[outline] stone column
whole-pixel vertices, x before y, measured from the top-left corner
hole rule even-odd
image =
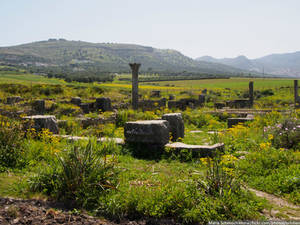
[[[132,106],[134,110],[137,110],[138,108],[138,71],[141,64],[133,63],[128,64],[130,65],[132,72]]]
[[[294,80],[294,97],[295,107],[297,105],[298,101],[298,80]]]
[[[254,94],[253,81],[250,81],[249,84],[249,107],[252,108],[254,103]]]

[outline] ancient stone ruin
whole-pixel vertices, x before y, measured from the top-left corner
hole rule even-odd
[[[205,102],[205,95],[204,97],[202,96],[200,97],[199,95],[198,99],[188,98],[181,99],[177,101],[173,101],[175,100],[168,101],[168,108],[176,108],[182,110],[186,110],[187,107],[191,108],[202,107]]]
[[[79,104],[79,106],[85,115],[91,112],[97,112],[101,111],[102,112],[111,111],[113,110],[110,98],[103,97],[101,98],[97,98],[95,102],[84,103],[80,103],[80,105],[78,100],[76,105]],[[75,105],[74,101],[73,102]]]
[[[70,102],[75,105],[80,106],[81,102],[82,102],[80,97],[73,97]]]
[[[131,63],[128,65],[130,65],[132,72],[132,106],[134,110],[137,110],[138,108],[138,97],[139,99],[138,92],[138,71],[141,64],[135,63]]]
[[[294,102],[295,108],[299,108],[300,103],[300,99],[298,95],[298,80],[294,80]]]
[[[111,101],[110,98],[106,98],[102,97],[104,98],[97,98],[95,104],[95,108],[97,111],[101,110],[102,112],[111,111],[112,111]]]
[[[166,107],[166,102],[167,102],[166,98],[163,98],[159,100],[142,100],[138,102],[138,107],[142,109],[144,111],[148,110],[151,111],[157,109],[163,108]]]
[[[144,121],[128,122],[125,125],[124,130],[125,142],[128,143],[134,143],[149,144],[154,145],[163,146],[169,142],[169,125],[168,121],[164,120],[148,120]]]
[[[162,117],[162,119],[168,121],[169,123],[169,129],[172,137],[171,139],[172,141],[176,141],[180,138],[184,138],[184,124],[183,119],[181,113],[172,113],[168,114],[164,114]]]
[[[252,108],[254,103],[254,96],[253,81],[249,82],[249,98],[247,99],[239,99],[228,101],[226,101],[226,106],[226,107],[234,108]],[[216,103],[215,106],[215,108],[220,109],[224,107],[225,107],[225,106],[221,105],[220,103]]]
[[[45,112],[45,100],[35,100],[32,104],[32,108],[35,112],[37,114],[44,114]]]
[[[6,102],[6,104],[11,104],[9,105],[17,103],[21,101],[23,101],[23,99],[19,96],[14,96],[10,97],[7,97]]]
[[[29,122],[27,126],[31,126],[31,128],[33,128],[38,132],[42,130],[43,128],[46,129],[47,129],[54,134],[58,134],[59,132],[59,130],[57,122],[56,117],[52,115],[35,115],[33,116],[27,116],[22,119],[25,119],[29,121],[27,122]],[[30,123],[34,122],[33,123],[33,124]]]
[[[246,118],[239,117],[237,118],[228,118],[227,121],[228,128],[231,128],[236,125],[240,123],[244,123],[249,121],[253,121],[254,120],[254,116],[252,114],[248,114]]]
[[[152,90],[150,96],[153,97],[159,98],[161,95],[161,91],[157,90],[154,90],[153,92]]]

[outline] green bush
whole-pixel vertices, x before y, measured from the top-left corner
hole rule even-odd
[[[31,178],[30,183],[31,190],[36,191],[42,191],[64,202],[64,203],[73,207],[79,207],[92,208],[98,203],[98,198],[110,189],[114,189],[117,181],[116,161],[113,155],[107,155],[112,151],[113,145],[104,144],[99,148],[95,142],[89,141],[89,143],[83,146],[78,144],[72,146],[66,153],[61,155],[57,160],[51,164],[51,169],[47,168],[43,170],[38,175]]]
[[[300,122],[295,118],[288,118],[279,123],[274,126],[269,126],[265,128],[265,132],[273,135],[273,137],[272,144],[277,148],[298,149],[299,149],[300,145],[299,146],[300,140]]]
[[[20,168],[24,166],[24,159],[23,161],[24,149],[23,145],[24,133],[21,124],[14,121],[8,118],[0,116],[0,171],[6,170],[4,169],[6,168]]]

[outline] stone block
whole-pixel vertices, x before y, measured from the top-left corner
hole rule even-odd
[[[247,99],[236,99],[238,100],[227,101],[226,104],[228,107],[233,108],[249,108],[250,106],[250,101]]]
[[[23,118],[25,119],[34,121],[33,122],[33,128],[35,128],[35,130],[39,132],[40,131],[44,128],[45,129],[47,129],[54,134],[58,134],[59,132],[59,130],[57,122],[56,117],[52,115],[35,115],[33,116],[28,116]]]
[[[161,95],[161,92],[157,90],[153,91],[152,90],[150,96],[153,97],[158,97],[158,99]]]
[[[19,102],[23,100],[20,96],[13,96],[11,97],[7,97],[6,102],[8,104],[14,104]]]
[[[81,98],[79,97],[73,97],[70,102],[75,105],[80,106],[81,102]]]
[[[228,118],[227,122],[228,126],[228,128],[231,128],[239,123],[244,123],[249,121],[253,121],[254,119],[250,117],[251,118]]]
[[[182,118],[182,114],[180,113],[171,113],[169,114],[164,114],[162,117],[163,120],[167,120],[169,123],[169,129],[171,133],[172,137],[172,141],[175,141],[179,139],[177,138],[183,138],[184,136],[184,122]]]
[[[221,109],[225,107],[227,105],[224,103],[215,103],[214,106],[216,109]]]
[[[175,98],[175,96],[171,94],[169,96],[169,100],[174,100]]]
[[[38,100],[34,101],[32,105],[32,109],[38,114],[44,114],[45,110],[45,100]]]
[[[96,111],[97,110],[101,110],[102,112],[111,111],[112,111],[111,101],[110,98],[106,98],[102,97],[104,98],[97,98],[95,104]]]
[[[88,114],[90,111],[90,104],[88,103],[82,103],[81,102],[80,107],[84,114]]]
[[[148,120],[144,121],[128,122],[125,125],[124,130],[125,142],[128,143],[136,143],[149,144],[160,145],[162,146],[169,142],[169,125],[168,121],[164,120]]]
[[[205,95],[199,95],[198,98],[200,106],[201,104],[202,106],[205,102]]]
[[[202,156],[200,157],[205,157],[210,156],[210,157],[214,156],[217,151],[221,151],[221,153],[224,149],[224,145],[223,143],[219,143],[212,145],[191,145],[185,144],[181,142],[173,142],[175,143],[170,143],[165,145],[165,146],[174,150],[184,150],[182,149],[190,150],[193,152],[197,153]]]

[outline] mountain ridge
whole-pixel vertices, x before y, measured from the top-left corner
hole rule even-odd
[[[6,47],[0,47],[0,63],[9,63],[37,69],[50,68],[52,69],[63,68],[68,71],[94,70],[109,72],[129,72],[129,68],[128,63],[133,62],[138,62],[142,64],[141,69],[142,72],[154,72],[163,73],[171,72],[175,73],[180,72],[185,72],[205,74],[205,73],[214,74],[228,74],[235,75],[243,73],[243,70],[234,68],[226,65],[216,63],[201,61],[197,61],[184,55],[178,51],[170,49],[159,49],[147,46],[133,44],[111,43],[93,43],[81,41],[70,41],[63,39],[50,39],[46,41],[41,41]]]
[[[264,73],[276,75],[295,76],[300,76],[300,50],[295,52],[287,53],[282,53],[270,54],[259,58],[253,59],[249,59],[245,56],[238,56],[234,58],[216,58],[209,56],[204,56],[196,58],[195,60],[219,63],[241,69],[246,70],[253,72]]]

